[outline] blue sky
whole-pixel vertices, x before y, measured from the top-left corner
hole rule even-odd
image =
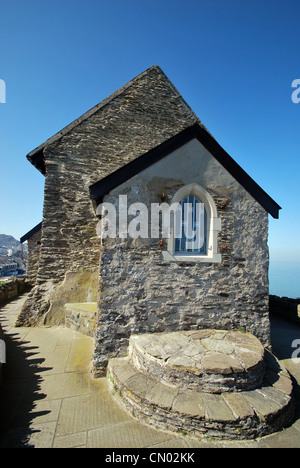
[[[6,104],[0,104],[0,232],[20,237],[42,220],[44,178],[26,159],[27,153],[134,77],[152,65],[160,66],[211,133],[224,148],[282,208],[279,220],[270,219],[269,240],[271,259],[289,259],[300,263],[299,232],[300,173],[299,166],[300,142],[300,105],[292,102],[292,81],[300,78],[299,55],[300,23],[300,0],[238,0],[151,0],[104,1],[100,0],[52,0],[48,2],[40,0],[2,0],[0,4],[0,78],[6,82]]]

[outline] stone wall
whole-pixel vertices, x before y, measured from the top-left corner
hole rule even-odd
[[[270,295],[269,303],[270,307],[270,314],[283,318],[299,325],[300,323],[300,298],[294,299],[286,297],[279,297],[274,295]]]
[[[84,273],[90,276],[92,284],[98,284],[100,245],[95,229],[97,220],[89,195],[89,186],[139,156],[196,122],[197,118],[161,70],[157,67],[152,67],[105,101],[94,114],[83,120],[67,134],[44,149],[46,175],[44,199],[43,230],[39,263],[36,285],[24,306],[18,321],[19,325],[28,325],[44,323],[61,323],[63,315],[63,302],[81,302],[97,301],[98,286],[91,291],[86,290],[86,298],[82,290],[80,300],[73,293]],[[74,275],[72,289],[67,290],[64,286],[69,271]]]
[[[94,337],[95,333],[95,329],[97,321],[97,303],[73,303],[69,304],[65,304],[65,326],[79,333],[92,337]]]
[[[11,280],[1,283],[1,279],[0,277],[0,282],[1,284],[0,289],[0,304],[4,303],[14,298],[26,291],[28,291],[28,286],[24,279],[20,279],[12,278]]]
[[[270,342],[268,307],[268,216],[264,209],[252,198],[198,142],[192,141],[114,190],[104,200],[118,206],[118,198],[120,194],[128,196],[128,205],[138,201],[143,203],[150,209],[150,203],[161,203],[162,193],[169,204],[177,190],[190,183],[197,183],[207,190],[213,199],[221,222],[221,230],[218,235],[218,248],[222,258],[221,263],[204,263],[168,262],[163,259],[163,252],[166,248],[166,240],[156,239],[103,239],[100,274],[99,320],[96,341],[94,363],[95,374],[101,375],[106,367],[108,357],[126,354],[130,334],[206,328],[241,329],[251,332],[267,346]]]
[[[39,231],[32,235],[28,240],[28,251],[26,271],[26,281],[30,286],[34,286],[36,282],[37,275],[39,263],[40,251],[42,232],[40,229]]]

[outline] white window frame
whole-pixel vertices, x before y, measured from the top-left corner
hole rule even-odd
[[[221,220],[218,216],[215,204],[212,198],[208,192],[196,183],[193,183],[180,188],[173,197],[171,204],[176,203],[180,203],[183,198],[191,194],[198,198],[204,205],[207,215],[206,238],[206,244],[207,246],[205,254],[194,253],[188,254],[183,253],[183,254],[175,252],[174,225],[174,214],[171,212],[171,222],[170,235],[167,246],[167,251],[163,251],[163,257],[165,261],[196,263],[222,263],[221,255],[218,251],[218,233],[221,229]]]

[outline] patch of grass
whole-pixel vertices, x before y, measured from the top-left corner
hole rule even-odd
[[[112,376],[110,375],[109,374],[109,378],[112,384],[114,384],[114,380]]]

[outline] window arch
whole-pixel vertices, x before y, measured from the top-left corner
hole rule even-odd
[[[207,217],[207,212],[204,205],[198,197],[191,193],[185,196],[180,202],[180,207],[179,214],[180,216],[178,233],[174,232],[174,254],[180,254],[184,253],[189,254],[200,254],[205,255],[206,251],[207,237],[206,233]]]
[[[172,200],[172,204],[177,202],[180,216],[173,215],[171,222],[170,236],[168,240],[168,250],[163,253],[165,260],[172,261],[205,262],[221,263],[221,256],[218,252],[217,239],[217,235],[221,228],[221,221],[217,214],[217,210],[214,201],[207,191],[197,184],[193,183],[183,187],[177,191]]]

